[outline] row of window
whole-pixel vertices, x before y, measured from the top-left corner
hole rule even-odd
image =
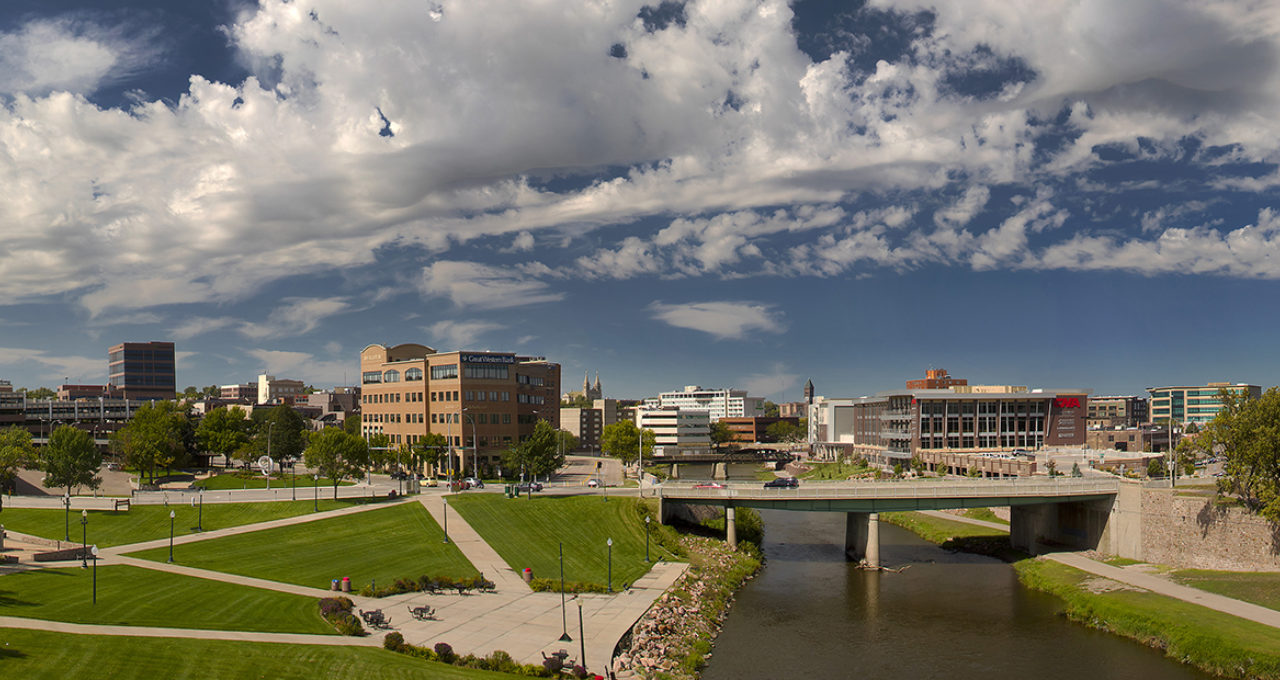
[[[545,397],[541,395],[518,394],[517,399],[518,403],[527,404],[533,404],[540,405],[545,403]]]
[[[520,384],[526,384],[536,386],[543,386],[545,382],[544,378],[536,376],[530,376],[522,374],[517,374],[517,382]]]
[[[509,367],[504,365],[465,365],[464,370],[465,377],[471,379],[492,379],[509,380]]]

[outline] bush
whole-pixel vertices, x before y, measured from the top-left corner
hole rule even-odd
[[[607,593],[608,589],[605,584],[570,581],[565,581],[564,590],[568,593]],[[560,579],[542,578],[534,578],[530,585],[531,589],[536,592],[560,592]],[[630,585],[622,582],[616,590],[624,590]]]
[[[582,680],[588,677],[588,673],[585,667],[581,665],[575,665],[572,669],[571,674],[576,678]]]
[[[562,670],[563,666],[563,662],[560,657],[552,656],[544,659],[542,663],[543,667],[550,673],[554,675]]]
[[[405,644],[404,639],[402,634],[398,632],[390,632],[384,637],[383,644],[384,649],[400,652]]]
[[[449,644],[443,642],[439,642],[434,645],[434,652],[440,660],[445,663],[453,663],[455,656],[453,649]]]
[[[351,612],[354,606],[352,601],[345,597],[335,597],[331,598],[322,598],[319,602],[321,616],[337,630],[340,634],[348,636],[361,636],[365,634],[362,624]]]

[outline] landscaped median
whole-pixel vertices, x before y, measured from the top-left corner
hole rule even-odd
[[[1168,656],[1223,677],[1280,680],[1280,630],[1184,601],[1129,586],[1042,558],[1032,558],[1009,547],[1007,535],[992,529],[917,513],[884,513],[881,518],[915,532],[924,539],[947,548],[991,554],[1011,561],[1023,585],[1056,595],[1065,602],[1064,614],[1072,620],[1165,650]]]

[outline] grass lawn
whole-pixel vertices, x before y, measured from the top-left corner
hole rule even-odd
[[[964,516],[969,518],[1006,525],[1009,525],[1009,521],[998,517],[993,511],[988,508],[969,508],[964,511]]]
[[[514,569],[532,568],[535,577],[559,579],[558,543],[563,541],[565,580],[606,585],[608,574],[608,538],[612,538],[612,584],[616,590],[644,575],[651,565],[645,563],[645,527],[637,510],[638,498],[614,497],[604,501],[600,495],[580,496],[536,496],[532,499],[508,499],[496,494],[478,494],[450,498],[449,503],[502,557]],[[649,547],[652,560],[671,558],[654,540]]]
[[[1075,620],[1165,649],[1167,655],[1224,677],[1280,678],[1280,630],[1189,603],[1145,591],[1119,590],[1092,593],[1087,584],[1097,577],[1082,571],[1047,560],[1026,559],[1015,564],[1021,581],[1028,586],[1054,594],[1066,601],[1066,615]]]
[[[131,626],[149,626],[290,633],[337,634],[320,616],[316,599],[308,597],[122,565],[97,567],[97,604],[92,604],[92,569],[73,568],[33,570],[0,576],[0,614],[77,623]]]
[[[260,475],[249,477],[243,477],[233,474],[220,474],[206,479],[197,481],[193,486],[210,490],[226,490],[263,489],[267,487],[266,480]],[[310,475],[296,475],[296,484],[298,488],[317,486],[333,489],[332,479],[321,477],[318,482]],[[274,476],[271,481],[271,489],[292,488],[294,483],[291,477],[286,475],[282,478]],[[348,486],[354,483],[349,481],[341,481],[338,486]]]
[[[171,506],[133,505],[129,511],[88,510],[87,543],[105,547],[123,545],[168,537],[170,529],[169,510],[175,510],[174,535],[196,534],[198,510],[187,504],[176,504]],[[202,510],[203,527],[206,531],[308,514],[313,511],[313,499],[295,501],[244,503],[205,503]],[[64,539],[64,509],[49,509],[4,508],[0,521],[10,530],[57,540]],[[334,501],[321,499],[318,504],[321,511],[338,509],[365,501],[359,499]],[[70,517],[71,540],[76,543],[81,539],[80,512],[73,510]]]
[[[1242,572],[1203,570],[1176,570],[1168,575],[1178,583],[1273,609],[1280,610],[1280,572]]]
[[[443,543],[444,533],[419,502],[406,502],[381,509],[184,545],[175,549],[175,561],[183,565],[319,588],[328,588],[332,578],[350,577],[357,589],[375,579],[389,585],[395,578],[434,575],[461,577],[478,573],[454,545]],[[134,557],[162,561],[168,559],[168,547],[132,553]]]
[[[802,474],[801,479],[812,480],[835,480],[842,481],[846,480],[851,476],[870,472],[871,468],[864,464],[838,463],[814,463],[812,469]]]
[[[0,664],[6,677],[33,680],[72,678],[110,678],[114,680],[241,680],[247,678],[270,678],[280,680],[345,680],[371,678],[381,680],[488,679],[499,680],[513,676],[434,663],[377,648],[319,646],[190,639],[76,635],[8,628],[0,630]]]
[[[880,519],[907,529],[932,543],[943,544],[949,539],[994,536],[1008,536],[998,530],[954,520],[945,519],[913,512],[891,512],[889,513],[880,513]]]
[[[1118,556],[1112,556],[1102,560],[1106,564],[1117,567],[1124,567],[1143,563],[1142,561]]]

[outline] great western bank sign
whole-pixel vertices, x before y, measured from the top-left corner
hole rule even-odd
[[[514,355],[508,354],[461,354],[461,360],[463,363],[474,364],[512,364],[516,363]]]

